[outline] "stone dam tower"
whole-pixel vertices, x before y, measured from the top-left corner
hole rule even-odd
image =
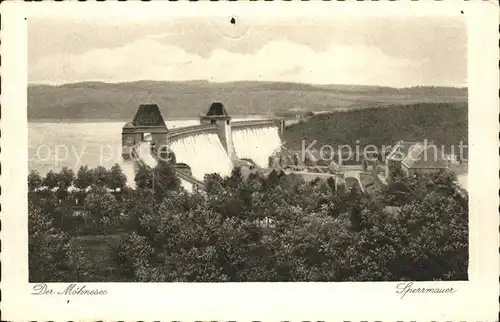
[[[209,108],[206,114],[200,117],[200,123],[203,125],[216,125],[219,138],[230,159],[234,161],[237,159],[232,139],[231,122],[231,118],[227,112],[225,106],[220,102],[213,102]]]

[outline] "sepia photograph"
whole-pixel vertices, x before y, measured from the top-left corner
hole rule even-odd
[[[373,281],[468,281],[469,254],[467,23],[461,16],[405,17],[292,17],[272,18],[233,16],[204,19],[197,17],[125,19],[59,16],[47,18],[33,16],[27,20],[28,44],[28,178],[29,282],[350,282]]]
[[[498,313],[499,237],[499,99],[498,2],[353,1],[221,2],[208,1],[48,2],[10,2],[2,3],[1,44],[0,195],[2,296],[2,318],[14,321],[311,321],[495,321]]]

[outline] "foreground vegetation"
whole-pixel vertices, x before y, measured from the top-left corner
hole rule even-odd
[[[77,175],[68,169],[42,177],[33,171],[29,177],[29,269],[31,282],[54,281],[282,281],[376,281],[399,280],[467,280],[468,252],[468,202],[454,192],[452,175],[444,173],[420,181],[399,177],[381,191],[370,195],[335,184],[334,180],[306,182],[299,177],[273,170],[267,177],[255,172],[243,179],[240,169],[235,169],[230,177],[222,178],[216,173],[205,177],[205,190],[189,193],[181,189],[173,168],[166,164],[160,164],[153,172],[141,167],[136,179],[138,188],[133,190],[126,187],[118,165],[111,170],[81,168]],[[49,183],[53,189],[42,189]]]

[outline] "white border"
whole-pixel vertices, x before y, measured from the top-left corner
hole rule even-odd
[[[2,90],[1,149],[0,160],[2,164],[1,184],[2,226],[2,318],[9,320],[127,320],[216,320],[259,321],[370,320],[438,320],[481,320],[492,321],[497,319],[499,262],[498,171],[498,91],[499,85],[498,62],[498,5],[495,1],[487,2],[296,2],[251,3],[233,2],[165,2],[143,3],[129,2],[123,3],[112,2],[100,3],[47,2],[39,3],[5,2],[0,8],[2,15]],[[66,297],[30,296],[32,285],[28,284],[27,221],[26,181],[27,175],[27,121],[26,117],[27,51],[25,17],[33,15],[81,15],[127,17],[150,15],[175,16],[180,15],[205,17],[209,15],[251,17],[256,19],[265,15],[370,15],[375,16],[398,15],[459,15],[462,9],[468,22],[469,30],[469,126],[470,158],[469,170],[470,222],[470,282],[421,283],[422,286],[452,286],[460,291],[449,295],[407,295],[403,301],[395,292],[395,283],[210,283],[196,284],[114,283],[98,284],[108,290],[108,296],[72,297],[69,304]]]

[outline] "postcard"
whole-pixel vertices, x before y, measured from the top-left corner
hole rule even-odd
[[[153,321],[495,321],[498,313],[499,239],[499,143],[498,2],[159,2],[75,2],[7,3],[2,6],[1,176],[2,308],[4,320]]]

